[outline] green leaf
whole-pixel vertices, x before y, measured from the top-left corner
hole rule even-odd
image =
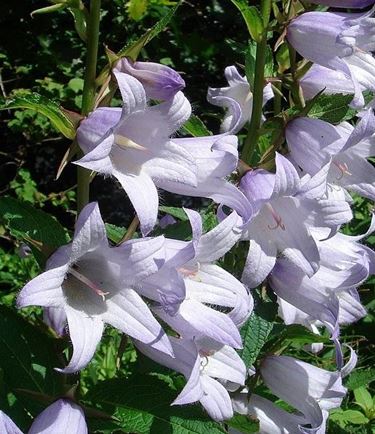
[[[28,203],[11,197],[2,197],[0,200],[0,220],[4,221],[6,226],[14,237],[27,243],[32,249],[39,263],[43,263],[43,256],[39,253],[43,251],[45,257],[52,253],[58,247],[67,243],[68,239],[67,233],[57,220],[50,215],[41,210],[35,208]]]
[[[111,224],[107,223],[105,224],[107,235],[109,239],[109,240],[116,244],[120,242],[122,240],[126,233],[127,229],[125,227],[121,227]]]
[[[330,339],[327,337],[321,335],[315,334],[302,325],[296,324],[284,326],[284,330],[278,334],[279,339],[283,339],[283,340],[304,345],[308,344],[317,343],[329,343]]]
[[[3,370],[4,378],[5,383],[13,390],[20,388],[55,396],[61,391],[62,381],[62,376],[53,369],[61,365],[58,360],[54,341],[46,336],[35,327],[6,307],[0,305],[0,366]]]
[[[125,56],[130,58],[135,61],[137,58],[142,48],[147,44],[161,32],[164,30],[171,20],[173,16],[182,2],[183,1],[179,1],[174,7],[172,7],[164,17],[150,29],[136,41],[123,47],[117,54],[120,58]]]
[[[129,0],[127,4],[127,8],[128,14],[130,18],[136,21],[138,21],[143,17],[147,10],[148,2],[148,0]]]
[[[179,392],[160,379],[150,375],[141,375],[137,375],[128,379],[118,378],[99,383],[90,390],[85,398],[98,405],[108,413],[113,412],[113,416],[119,419],[121,428],[125,431],[140,434],[158,433],[179,434],[221,434],[226,432],[223,427],[206,416],[198,405],[182,406],[170,406]]]
[[[321,119],[322,120],[334,124],[338,123],[344,120],[349,119],[355,114],[355,111],[348,106],[353,98],[353,95],[345,95],[341,94],[327,95],[321,94],[317,99],[314,105],[311,109],[309,113],[309,117]]]
[[[259,423],[260,422],[249,419],[247,416],[238,414],[231,419],[227,421],[226,422],[228,426],[239,431],[240,432],[244,434],[248,434],[255,433],[259,432]]]
[[[259,42],[264,30],[264,26],[262,17],[259,10],[254,6],[249,6],[247,0],[231,0],[232,3],[238,8],[241,13],[243,17],[249,32],[254,41]]]
[[[189,220],[187,215],[183,209],[182,208],[174,207],[163,206],[159,206],[159,211],[170,215],[182,221],[187,221]]]
[[[363,370],[359,370],[359,369],[350,374],[345,383],[345,386],[350,390],[354,390],[359,388],[363,386],[366,386],[374,380],[375,380],[375,368],[371,368],[373,369]]]
[[[248,368],[255,362],[273,327],[273,323],[254,312],[253,312],[247,321],[241,328],[240,332],[243,343],[243,349],[239,351],[239,353],[247,368]]]
[[[6,100],[4,104],[0,105],[0,110],[11,109],[31,109],[47,117],[53,126],[66,137],[70,139],[74,139],[76,132],[75,127],[62,108],[57,103],[37,93],[26,92],[26,93],[17,95],[13,98]]]
[[[367,412],[373,408],[373,400],[371,395],[365,387],[361,387],[354,390],[354,394],[356,403]]]
[[[186,131],[188,133],[195,137],[200,137],[205,136],[212,135],[212,132],[208,130],[204,123],[202,121],[198,116],[192,115],[191,115],[188,121],[183,125],[182,129]]]
[[[330,419],[339,423],[340,425],[345,427],[347,423],[354,424],[359,424],[359,425],[368,423],[370,421],[369,420],[364,414],[359,411],[355,410],[346,410],[338,409],[333,411],[330,415]]]

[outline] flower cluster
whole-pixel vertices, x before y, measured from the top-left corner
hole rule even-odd
[[[230,179],[239,162],[237,132],[249,121],[252,111],[252,88],[233,65],[225,69],[229,87],[209,89],[208,100],[226,110],[220,134],[193,138],[178,137],[178,131],[191,116],[191,106],[183,92],[185,83],[178,73],[165,66],[122,59],[112,71],[122,96],[123,108],[99,107],[80,123],[77,138],[84,155],[75,164],[117,180],[128,196],[138,216],[143,237],[126,241],[116,246],[110,245],[97,202],[89,203],[78,217],[72,242],[60,248],[49,258],[46,271],[27,284],[18,295],[18,307],[35,305],[44,307],[46,321],[61,335],[67,327],[74,350],[68,366],[58,369],[64,373],[73,373],[86,367],[92,359],[107,323],[128,335],[138,350],[157,362],[182,374],[187,382],[173,403],[181,405],[199,401],[213,420],[231,419],[234,411],[258,417],[262,433],[323,433],[329,409],[338,407],[346,392],[341,380],[356,364],[356,355],[351,349],[350,361],[344,364],[339,327],[365,316],[356,288],[374,271],[375,253],[359,242],[375,228],[375,218],[366,235],[351,237],[340,232],[340,227],[352,219],[350,191],[375,200],[375,168],[366,160],[375,154],[375,118],[371,109],[365,110],[355,128],[346,122],[335,126],[319,120],[299,117],[287,124],[286,133],[288,151],[275,156],[275,173],[260,168],[248,170],[237,185]],[[286,37],[299,53],[315,63],[300,83],[306,99],[325,88],[326,92],[346,91],[354,94],[353,106],[364,106],[362,90],[375,90],[375,62],[370,52],[375,48],[372,12],[351,15],[333,12],[308,12],[291,21]],[[270,355],[263,359],[257,373],[272,392],[299,412],[289,413],[248,389],[246,381],[254,372],[249,372],[236,350],[242,348],[240,329],[253,311],[252,289],[266,281],[277,296],[280,317],[288,324],[303,324],[317,334],[326,326],[336,349],[337,371],[330,372],[288,356]],[[150,235],[158,221],[158,188],[181,195],[208,198],[220,205],[217,226],[203,234],[201,214],[185,209],[191,226],[192,239],[185,241]],[[87,432],[81,409],[67,400],[58,400],[37,418],[30,432],[45,432],[39,428],[53,417],[55,424],[64,423],[68,411],[76,414],[77,432]],[[218,265],[218,261],[240,240],[250,241],[241,281]],[[6,415],[1,415],[5,432],[19,432]],[[372,2],[345,1],[345,7],[362,7]],[[264,86],[264,103],[274,96],[270,85]],[[317,351],[322,347],[316,343],[310,350]],[[332,6],[341,2],[320,2]]]

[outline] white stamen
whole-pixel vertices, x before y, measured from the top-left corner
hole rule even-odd
[[[344,163],[333,161],[333,163],[340,171],[340,175],[337,177],[335,178],[338,180],[342,179],[344,175],[352,176],[350,175],[353,175],[349,172],[348,167],[349,166],[345,163]]]
[[[278,228],[282,229],[284,232],[286,228],[284,224],[283,224],[281,216],[275,211],[271,204],[268,203],[267,206],[272,216],[276,223],[277,224],[273,227],[272,228],[269,224],[268,227],[270,230],[274,230]]]
[[[105,296],[109,294],[109,292],[103,292],[95,283],[90,280],[85,276],[77,271],[77,270],[73,268],[69,268],[69,273],[86,285],[90,288],[105,301]]]
[[[115,139],[115,143],[119,146],[124,149],[135,149],[145,151],[147,150],[147,148],[143,146],[124,136],[117,134],[116,133],[114,137]]]

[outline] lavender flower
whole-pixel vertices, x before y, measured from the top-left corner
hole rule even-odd
[[[374,0],[309,0],[310,3],[313,3],[325,5],[333,7],[342,8],[364,8],[372,4],[374,4]]]
[[[251,119],[253,102],[252,103],[253,96],[251,88],[246,78],[241,76],[238,72],[235,66],[229,66],[225,68],[224,74],[229,86],[221,88],[209,88],[207,96],[209,102],[215,105],[226,108],[226,113],[220,129],[224,132],[230,131],[235,132],[241,129]],[[264,87],[263,98],[263,106],[274,96],[271,85],[270,83]],[[237,102],[241,109],[241,117],[239,122],[237,123],[236,114],[233,110],[233,100]]]
[[[156,272],[161,266],[164,260],[164,237],[131,240],[114,249],[109,246],[106,236],[105,228],[97,203],[91,203],[84,208],[77,221],[74,237],[71,243],[58,249],[50,258],[47,264],[47,271],[36,277],[23,288],[18,297],[18,306],[23,307],[31,305],[63,309],[66,315],[70,335],[73,345],[73,354],[69,365],[61,371],[67,373],[75,372],[85,367],[91,359],[103,333],[104,323],[109,324],[137,339],[168,353],[172,351],[169,340],[145,303],[134,289],[140,280]]]
[[[292,46],[304,57],[324,67],[341,72],[351,78],[355,93],[353,104],[358,107],[363,106],[364,102],[362,94],[362,89],[375,90],[375,60],[371,54],[375,47],[375,33],[374,18],[371,18],[372,11],[361,14],[348,14],[325,12],[308,12],[294,19],[288,26],[287,37]]]
[[[116,71],[126,73],[134,77],[142,83],[148,98],[159,100],[168,100],[174,97],[174,95],[185,87],[185,82],[179,74],[171,68],[161,64],[150,62],[142,62],[138,61],[134,62],[127,58],[123,58],[116,63]]]

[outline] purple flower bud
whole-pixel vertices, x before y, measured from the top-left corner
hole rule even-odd
[[[185,82],[179,74],[171,68],[161,64],[150,62],[133,62],[124,57],[117,63],[116,68],[119,72],[124,72],[134,77],[141,82],[146,92],[148,98],[160,100],[170,100],[179,91],[185,87]]]
[[[333,7],[342,8],[364,8],[375,3],[375,1],[373,0],[309,0],[310,2],[311,3],[324,5]]]

